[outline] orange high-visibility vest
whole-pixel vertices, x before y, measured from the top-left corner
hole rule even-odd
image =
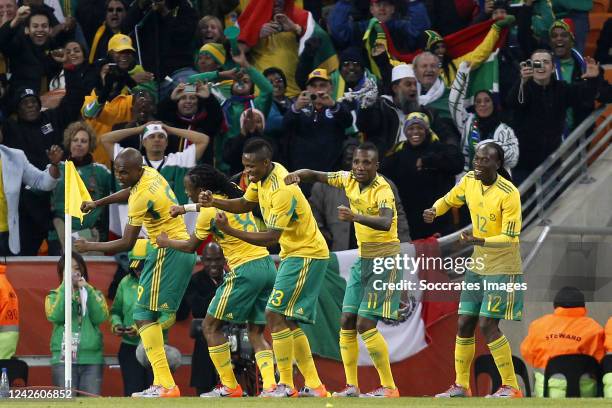
[[[606,324],[605,329],[605,349],[607,353],[612,353],[612,317],[610,317]]]
[[[17,295],[6,276],[6,265],[0,265],[0,332],[19,331],[19,308]]]

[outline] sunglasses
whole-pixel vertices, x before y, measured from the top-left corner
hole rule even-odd
[[[111,13],[116,12],[116,13],[120,13],[125,11],[125,9],[120,7],[116,8],[109,8],[111,7],[107,8],[107,12]]]

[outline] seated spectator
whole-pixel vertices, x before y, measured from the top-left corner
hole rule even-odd
[[[309,202],[318,225],[331,251],[340,251],[357,248],[357,243],[354,231],[354,224],[345,222],[338,219],[338,206],[351,207],[345,191],[326,184],[317,182],[313,184]],[[397,229],[400,242],[410,242],[411,240],[407,219],[395,184],[385,177],[394,193],[397,216]],[[354,152],[358,145],[357,140],[350,139],[345,142],[340,170],[351,172]]]
[[[153,75],[144,71],[142,67],[137,64],[136,52],[129,37],[122,34],[116,34],[109,40],[108,47],[109,62],[102,66],[100,73],[100,81],[98,85],[84,101],[82,105],[82,114],[86,121],[96,132],[98,139],[103,134],[109,132],[115,124],[132,121],[132,109],[135,101],[129,91],[140,83],[145,84],[153,79]],[[103,148],[99,147],[93,155],[95,161],[110,167],[110,160]]]
[[[229,164],[224,161],[223,158],[227,141],[239,135],[241,130],[240,123],[240,118],[243,112],[250,108],[255,108],[262,112],[266,117],[269,113],[272,103],[272,96],[273,88],[269,81],[254,67],[249,64],[244,53],[233,57],[234,61],[242,67],[232,86],[232,96],[223,102],[222,108],[227,126],[227,131],[221,134],[214,146],[214,151],[215,167],[223,172],[227,174],[230,170]],[[259,91],[259,95],[255,96],[255,86]]]
[[[208,307],[223,279],[225,260],[221,247],[215,242],[210,242],[205,246],[201,258],[203,269],[193,274],[184,296],[184,300],[190,309],[194,319],[205,319]],[[213,389],[218,382],[218,376],[208,351],[208,345],[201,330],[196,333],[192,357],[190,385],[196,388],[197,396]]]
[[[414,51],[417,47],[417,41],[422,32],[430,27],[430,22],[425,5],[422,1],[413,1],[408,3],[408,18],[404,19],[398,17],[396,10],[399,4],[399,0],[370,0],[370,10],[372,16],[377,22],[379,27],[383,24],[391,38],[386,40],[394,43],[394,48],[400,52],[407,52]],[[331,35],[338,47],[345,48],[351,45],[363,48],[364,35],[371,27],[371,21],[350,21],[351,0],[339,0],[330,15],[328,23]],[[384,33],[381,28],[377,29],[378,33]],[[398,57],[396,54],[390,57]]]
[[[9,61],[10,81],[11,88],[15,91],[22,88],[32,89],[37,93],[47,90],[48,82],[43,83],[41,89],[42,78],[51,79],[62,69],[53,59],[50,52],[56,46],[52,43],[51,34],[50,17],[47,11],[40,8],[31,9],[27,6],[22,6],[18,10],[16,15],[9,24],[4,24],[0,29],[0,50]]]
[[[10,148],[0,144],[0,178],[4,200],[0,200],[0,256],[19,255],[26,247],[26,255],[35,255],[43,238],[44,230],[48,228],[48,219],[43,218],[39,219],[34,215],[36,222],[42,222],[43,226],[23,222],[20,201],[27,198],[23,191],[22,185],[27,185],[38,191],[51,191],[56,186],[60,173],[58,163],[62,160],[63,152],[59,146],[54,145],[49,148],[48,159],[50,164],[45,171],[40,170],[29,162],[22,150]],[[40,203],[41,207],[36,210],[41,211],[46,208]],[[36,242],[25,241],[36,239],[41,239]],[[29,230],[35,230],[35,234],[28,233]],[[35,206],[30,208],[35,210]]]
[[[72,278],[69,284],[72,295],[72,348],[73,352],[72,385],[74,389],[97,395],[101,395],[104,362],[103,349],[103,337],[99,326],[108,319],[109,313],[104,295],[88,283],[89,278],[86,264],[82,256],[73,252],[72,257]],[[54,386],[63,388],[65,384],[64,365],[64,334],[65,312],[64,304],[65,282],[63,281],[65,257],[59,259],[57,271],[61,283],[58,288],[50,291],[45,300],[45,308],[47,319],[54,325],[50,341],[52,378],[52,382]]]
[[[127,4],[121,0],[79,0],[76,9],[76,17],[83,31],[85,39],[90,46],[89,53],[87,57],[89,63],[93,64],[98,60],[106,58],[109,40],[116,34],[129,33],[134,27],[125,27],[124,22],[127,15]]]
[[[17,295],[6,275],[6,265],[0,263],[0,360],[9,359],[15,355],[19,338],[19,304]]]
[[[219,135],[223,122],[223,114],[218,101],[211,93],[210,88],[211,83],[198,83],[191,85],[179,84],[174,90],[170,97],[160,103],[158,107],[160,119],[172,126],[184,129],[197,131],[208,135],[213,141]],[[191,144],[187,139],[174,137],[169,139],[168,152],[178,152],[183,151]],[[213,164],[213,148],[206,150],[199,162]]]
[[[317,37],[320,42],[317,54],[313,61],[313,66],[305,71],[308,72],[316,67],[327,69],[330,73],[338,68],[338,61],[329,35],[318,26],[310,12],[306,11],[295,5],[293,0],[250,0],[248,5],[240,16],[238,21],[241,31],[238,39],[241,43],[242,48],[248,49],[254,65],[260,72],[270,67],[279,67],[287,77],[287,95],[292,98],[300,93],[300,89],[295,80],[295,74],[299,55],[303,52],[306,41],[310,38]]]
[[[459,150],[456,146],[440,142],[437,136],[430,129],[429,117],[425,113],[414,112],[407,115],[406,120],[403,126],[407,140],[398,145],[393,153],[383,160],[380,172],[385,175],[397,185],[400,197],[406,212],[412,240],[426,238],[436,233],[445,235],[451,232],[451,217],[448,213],[438,219],[436,224],[424,223],[422,215],[422,209],[427,208],[433,201],[442,196],[455,185],[455,176],[462,171],[464,160]]]
[[[110,194],[112,183],[112,177],[108,168],[101,164],[94,162],[92,154],[96,146],[96,137],[92,128],[85,123],[79,121],[69,125],[64,133],[64,149],[68,152],[67,159],[72,161],[91,196],[94,201]],[[49,233],[49,255],[62,255],[64,247],[64,210],[65,199],[64,195],[65,181],[65,174],[64,170],[65,162],[61,162],[59,166],[61,177],[51,197],[54,230]],[[76,217],[72,217],[72,232],[90,241],[106,241],[108,236],[108,215],[103,208],[96,208],[85,215],[82,222]]]
[[[518,137],[521,152],[518,164],[514,171],[514,179],[518,185],[553,152],[560,146],[565,125],[565,113],[568,107],[580,107],[592,106],[599,84],[599,66],[591,57],[586,57],[586,70],[582,77],[585,81],[568,84],[553,77],[553,60],[550,51],[544,50],[536,50],[531,56],[531,60],[538,64],[537,68],[524,65],[521,69],[521,80],[516,83],[508,95],[506,105],[515,109],[513,128]]]
[[[450,119],[441,118],[437,111],[420,105],[418,97],[416,76],[411,65],[401,64],[393,68],[390,75],[383,74],[383,78],[390,77],[390,83],[383,85],[384,89],[390,88],[390,95],[381,95],[373,103],[359,110],[357,116],[357,125],[360,131],[364,133],[367,140],[376,144],[379,151],[384,152],[383,157],[392,151],[397,144],[406,140],[403,130],[403,125],[406,115],[413,112],[426,112],[430,118],[431,127],[443,143],[456,144],[458,139],[457,133],[454,125]]]
[[[129,262],[129,273],[120,281],[110,312],[110,321],[112,333],[122,338],[118,353],[118,358],[121,370],[124,388],[124,396],[128,396],[147,388],[153,383],[153,374],[151,369],[143,367],[136,358],[136,350],[140,341],[138,330],[133,318],[133,313],[136,306],[139,278],[144,266],[144,262],[150,247],[148,240],[140,238],[128,254]],[[168,329],[175,323],[175,314],[162,311],[158,321],[162,327],[165,342],[167,342]]]
[[[180,75],[180,70],[192,66],[193,62],[192,45],[193,36],[196,31],[198,14],[189,0],[165,0],[152,2],[146,1],[135,1],[130,7],[124,23],[126,27],[140,26],[134,32],[134,37],[138,38],[142,59],[142,65],[148,71],[154,73],[156,78],[163,79],[167,76],[171,76],[173,80],[184,83],[185,77]],[[166,92],[162,91],[162,97],[169,94],[170,88]]]
[[[600,361],[604,354],[604,331],[601,325],[588,316],[583,293],[575,287],[564,287],[556,295],[553,303],[554,313],[546,315],[532,322],[529,327],[529,331],[520,348],[525,361],[535,368],[535,393],[537,397],[543,397],[544,381],[544,371],[550,359],[559,355],[574,354],[583,354],[591,356]],[[567,383],[561,374],[554,374],[549,381],[549,395],[553,398],[563,398],[565,395]],[[597,393],[597,385],[596,380],[585,374],[580,380],[581,397],[595,397]]]
[[[459,67],[456,78],[451,88],[449,99],[450,111],[454,121],[461,134],[460,148],[465,158],[464,171],[467,172],[473,169],[473,160],[477,144],[484,140],[491,139],[501,146],[504,151],[505,165],[509,175],[519,160],[519,144],[512,128],[501,122],[498,108],[490,91],[482,90],[476,92],[474,98],[475,113],[468,113],[464,105],[464,99],[466,95],[470,77],[470,63],[464,60]]]
[[[69,41],[52,57],[63,66],[74,67],[76,73],[80,78],[84,90],[88,92],[96,86],[98,79],[98,74],[97,69],[89,64],[85,59],[85,47],[77,41]],[[41,95],[42,106],[43,110],[50,109],[57,107],[66,93],[65,70],[63,70],[49,82],[49,92]]]
[[[303,168],[308,168],[318,171],[332,171],[342,156],[342,146],[345,139],[345,129],[352,124],[352,117],[348,108],[341,103],[336,102],[331,96],[332,86],[327,71],[323,69],[316,69],[310,73],[306,86],[306,90],[301,93],[284,117],[283,128],[293,130],[292,140],[289,144],[288,162],[291,170]],[[310,185],[300,186],[309,190]]]
[[[102,136],[101,141],[108,154],[115,159],[124,148],[118,143],[129,136],[142,135],[142,145],[145,151],[143,158],[143,164],[157,170],[168,182],[175,194],[179,204],[186,204],[188,200],[183,184],[183,179],[188,170],[196,165],[197,161],[201,158],[210,141],[210,137],[202,133],[184,129],[170,127],[160,122],[151,122],[141,126],[113,131]],[[191,144],[181,152],[166,155],[169,133],[178,137],[187,139]]]

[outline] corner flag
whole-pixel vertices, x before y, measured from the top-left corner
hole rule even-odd
[[[73,162],[67,160],[65,163],[65,213],[77,218],[82,222],[84,216],[80,208],[83,201],[91,201],[91,197],[88,191],[75,167]]]

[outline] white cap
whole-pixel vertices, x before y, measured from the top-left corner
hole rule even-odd
[[[154,134],[160,133],[164,134],[167,139],[167,133],[163,128],[161,124],[152,124],[145,127],[142,137],[142,140],[144,140],[148,137]]]
[[[405,78],[414,78],[416,79],[413,68],[411,64],[401,64],[396,66],[395,66],[392,71],[392,82]]]

